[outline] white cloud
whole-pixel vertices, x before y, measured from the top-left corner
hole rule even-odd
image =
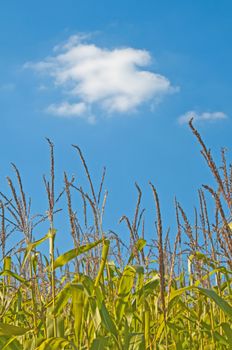
[[[67,102],[63,102],[63,103],[56,105],[57,104],[52,104],[47,108],[47,112],[58,116],[67,116],[71,117],[75,116],[79,116],[83,115],[86,111],[87,109],[85,103],[82,102],[78,103],[71,104]]]
[[[75,103],[72,104],[67,102],[62,102],[64,103],[57,104],[53,104],[49,105],[46,109],[46,112],[53,115],[63,117],[74,118],[72,117],[86,118],[87,121],[91,124],[95,124],[96,120],[95,116],[90,113],[87,109],[87,105],[83,102]]]
[[[74,46],[81,43],[83,41],[87,39],[91,38],[91,34],[81,33],[80,33],[70,36],[68,40],[64,43],[56,45],[53,49],[54,52],[61,50],[70,49]]]
[[[161,96],[177,90],[171,86],[170,82],[165,76],[140,68],[148,66],[151,62],[151,57],[148,51],[129,48],[119,48],[111,50],[99,47],[95,45],[84,42],[87,37],[83,35],[77,35],[69,38],[67,42],[54,48],[54,55],[36,63],[26,63],[25,68],[31,68],[52,78],[55,85],[58,88],[66,95],[66,100],[57,105],[53,104],[47,108],[47,112],[61,116],[76,116],[78,117],[83,116],[88,119],[95,109],[99,109],[107,115],[120,114],[134,111],[144,103],[149,103],[160,102]],[[70,100],[75,102],[70,103]]]
[[[218,111],[216,112],[204,112],[200,114],[194,111],[188,111],[183,115],[178,118],[178,123],[182,125],[183,124],[187,123],[191,120],[190,119],[194,118],[194,121],[200,121],[205,122],[210,121],[214,121],[228,118],[228,116],[223,112]]]

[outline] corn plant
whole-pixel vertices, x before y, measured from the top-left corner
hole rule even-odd
[[[226,159],[226,151],[222,149],[222,165],[218,167],[199,133],[190,120],[190,128],[201,146],[201,152],[216,182],[215,188],[205,185],[198,191],[199,199],[199,209],[194,212],[195,218],[192,224],[179,201],[175,199],[176,225],[176,236],[164,231],[159,198],[156,188],[150,182],[151,194],[154,200],[154,214],[156,215],[154,239],[147,239],[145,229],[145,210],[141,209],[142,191],[136,183],[138,195],[134,216],[130,219],[126,214],[121,217],[120,222],[125,222],[129,233],[128,245],[124,243],[117,232],[103,230],[103,219],[107,196],[107,192],[103,195],[105,168],[98,190],[94,187],[88,167],[80,148],[74,145],[74,149],[78,154],[83,165],[90,191],[85,191],[74,178],[64,173],[64,187],[57,193],[55,177],[54,145],[48,139],[51,161],[49,179],[43,178],[48,200],[48,209],[41,215],[31,215],[31,202],[25,194],[20,172],[13,163],[17,184],[8,176],[9,194],[0,192],[1,240],[0,305],[0,348],[11,350],[75,349],[80,350],[94,349],[137,350],[188,349],[195,350],[232,349],[232,238],[231,233],[232,175],[231,166]],[[73,248],[63,253],[57,251],[56,239],[60,229],[56,225],[56,216],[61,210],[57,205],[66,198],[66,208]],[[74,194],[78,195],[83,209],[82,214],[74,209]],[[213,199],[215,208],[214,213],[210,212],[208,205],[208,193]],[[39,238],[35,236],[40,227],[47,227],[47,232]],[[8,241],[17,236],[21,238],[14,245],[9,247]]]

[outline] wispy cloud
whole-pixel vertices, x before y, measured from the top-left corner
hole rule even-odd
[[[66,102],[64,102],[59,105],[58,106],[53,104],[50,105],[47,109],[48,112],[52,114],[55,114],[59,116],[70,116],[70,117],[74,116],[78,116],[86,112],[86,104],[84,103],[83,102],[70,104]]]
[[[194,111],[188,111],[183,115],[178,118],[178,123],[182,125],[183,124],[187,123],[191,120],[190,119],[194,118],[194,122],[195,121],[207,122],[220,120],[228,118],[228,117],[225,113],[220,111],[214,112],[208,112],[198,113]]]
[[[96,120],[95,116],[91,114],[92,113],[87,110],[87,106],[88,105],[83,102],[75,103],[70,104],[69,102],[63,102],[59,104],[53,104],[49,105],[46,109],[46,112],[53,115],[61,117],[66,117],[70,118],[83,117],[91,124],[95,124]]]
[[[177,90],[171,86],[169,79],[164,76],[141,68],[148,66],[151,62],[151,56],[149,52],[145,50],[141,50],[128,47],[112,49],[101,48],[85,41],[88,37],[84,35],[77,35],[69,38],[67,42],[54,48],[54,54],[39,62],[34,63],[30,62],[25,65],[26,68],[31,68],[52,78],[55,86],[60,89],[65,95],[65,100],[55,104],[51,104],[46,110],[52,114],[65,117],[70,116],[83,117],[92,122],[93,116],[99,108],[106,115],[116,115],[135,111],[142,105],[146,103],[159,103],[162,96]]]

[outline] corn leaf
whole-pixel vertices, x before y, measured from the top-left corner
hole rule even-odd
[[[118,298],[116,304],[116,313],[117,321],[120,323],[124,314],[125,308],[128,302],[130,295],[131,290],[133,286],[135,277],[136,271],[133,267],[129,266],[126,266],[120,279],[119,283],[118,294]]]
[[[68,346],[72,346],[72,348],[74,348],[73,344],[67,340],[63,338],[54,337],[52,338],[47,339],[40,344],[36,349],[37,350],[62,350],[66,348]]]
[[[54,269],[61,267],[68,263],[69,261],[78,256],[90,250],[95,247],[101,243],[102,243],[102,239],[95,242],[76,248],[73,249],[68,251],[62,255],[61,255],[55,260],[54,265]]]
[[[232,321],[232,308],[227,302],[227,301],[220,297],[216,292],[212,290],[199,287],[198,286],[198,290],[199,290],[201,294],[203,294],[208,297],[216,303],[224,313],[228,315]]]
[[[12,325],[0,322],[0,336],[17,336],[22,335],[29,331],[29,329],[24,329],[26,328],[19,327]]]

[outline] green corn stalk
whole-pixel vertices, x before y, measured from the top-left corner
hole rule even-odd
[[[55,314],[55,270],[54,261],[55,263],[54,256],[54,247],[56,231],[55,229],[51,228],[49,231],[49,248],[50,264],[51,272],[50,270],[51,276],[51,285],[52,293],[53,311],[53,317],[54,317],[53,321],[54,333],[54,337],[57,337],[57,324]]]

